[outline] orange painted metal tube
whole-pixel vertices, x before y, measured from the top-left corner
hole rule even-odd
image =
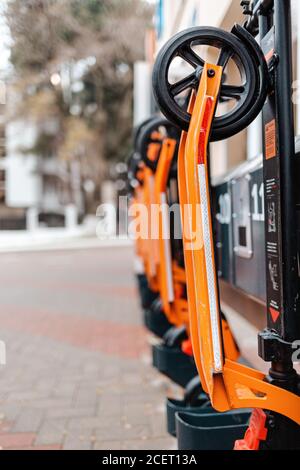
[[[221,318],[214,253],[211,213],[207,147],[208,147],[210,131],[216,108],[222,77],[222,67],[206,64],[203,71],[198,92],[191,102],[192,116],[188,134],[183,133],[179,154],[179,189],[183,228],[183,233],[191,336],[195,360],[203,388],[209,394],[213,407],[220,412],[238,408],[260,408],[275,411],[291,419],[300,424],[300,397],[267,382],[264,374],[231,360],[224,344],[224,328]]]

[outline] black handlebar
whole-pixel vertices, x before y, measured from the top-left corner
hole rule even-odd
[[[242,1],[241,4],[245,12],[251,11],[249,17],[244,26],[251,34],[255,36],[258,32],[259,21],[258,19],[259,15],[266,13],[272,9],[274,5],[274,0],[254,0],[249,4],[249,8],[245,11],[245,6]]]

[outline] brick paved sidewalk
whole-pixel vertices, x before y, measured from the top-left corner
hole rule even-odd
[[[141,324],[141,315],[132,274],[132,248],[107,248],[77,251],[1,254],[0,289],[0,340],[5,341],[7,349],[7,366],[0,366],[0,447],[4,449],[166,449],[175,448],[175,440],[167,435],[165,429],[164,404],[166,395],[173,392],[171,383],[151,368],[147,334]]]

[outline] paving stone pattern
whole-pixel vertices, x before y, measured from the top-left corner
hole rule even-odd
[[[176,440],[167,435],[165,428],[164,404],[166,395],[179,392],[170,382],[155,371],[151,366],[149,335],[142,326],[142,320],[132,270],[133,253],[131,248],[114,248],[11,254],[0,254],[0,340],[5,342],[7,354],[7,364],[0,366],[0,448],[8,449],[175,449]]]

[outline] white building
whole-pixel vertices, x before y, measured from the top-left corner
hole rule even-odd
[[[81,170],[76,161],[65,162],[54,156],[47,157],[40,155],[34,150],[41,131],[54,138],[58,131],[58,122],[54,119],[42,123],[43,127],[36,120],[32,121],[26,117],[11,119],[16,102],[21,98],[9,87],[4,87],[6,96],[0,108],[0,229],[22,229],[34,225],[63,226],[69,218],[72,211],[72,220],[77,220],[78,216],[83,215],[84,205]]]
[[[54,157],[46,158],[36,154],[31,150],[35,145],[39,130],[35,122],[30,122],[29,120],[19,119],[6,124],[5,131],[5,151],[0,161],[3,178],[3,195],[1,216],[3,228],[25,228],[28,222],[28,216],[32,221],[32,217],[35,213],[36,225],[44,224],[57,226],[64,225],[66,213],[72,204],[78,214],[83,213],[83,204],[80,171],[76,171],[76,163],[68,164]]]

